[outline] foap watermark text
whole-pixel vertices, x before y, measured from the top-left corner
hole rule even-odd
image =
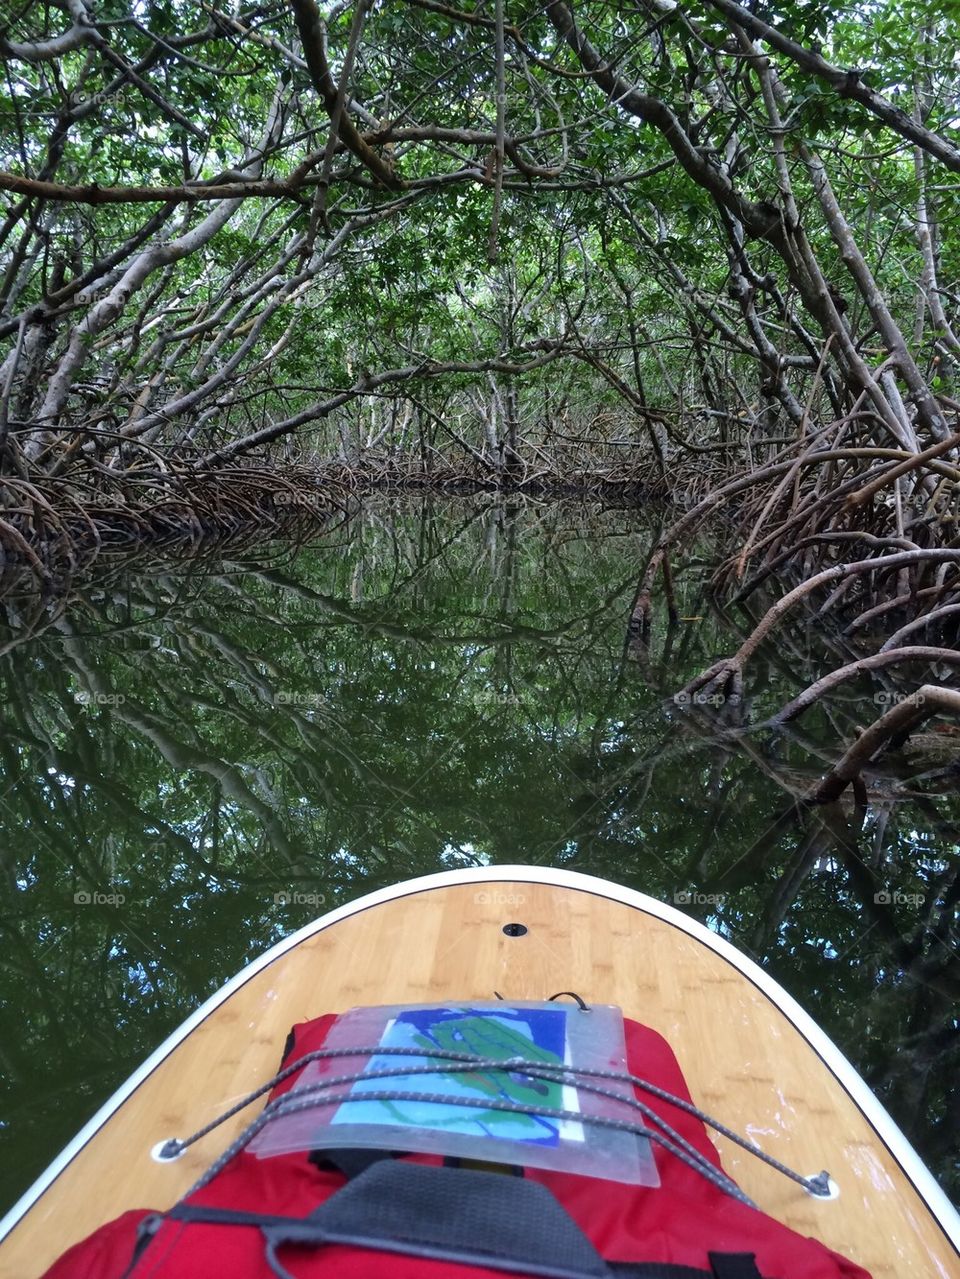
[[[675,705],[682,707],[692,706],[708,706],[715,707],[725,704],[727,699],[724,694],[716,692],[708,693],[704,691],[690,692],[682,691],[673,695],[672,699]]]
[[[510,891],[506,892],[502,890],[490,889],[492,890],[481,890],[474,894],[474,902],[479,905],[512,906],[518,906],[524,904],[526,899],[523,894]]]
[[[315,907],[325,905],[326,897],[324,893],[308,892],[297,890],[281,890],[273,893],[273,905],[278,906],[292,906],[307,905]]]
[[[724,893],[704,893],[696,890],[689,889],[674,891],[673,900],[676,905],[721,905],[728,896]]]

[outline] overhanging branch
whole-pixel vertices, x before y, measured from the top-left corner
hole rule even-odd
[[[364,141],[346,112],[338,111],[338,89],[330,70],[324,47],[322,19],[314,0],[290,0],[292,5],[312,82],[335,126],[340,140],[383,185],[394,190],[403,189],[403,183],[384,160]]]
[[[788,57],[799,66],[830,85],[842,97],[857,101],[886,125],[938,159],[952,170],[960,172],[960,151],[943,137],[928,129],[882,95],[864,83],[861,72],[855,69],[841,69],[830,64],[819,54],[807,49],[775,29],[733,0],[705,0],[708,4],[752,35]]]

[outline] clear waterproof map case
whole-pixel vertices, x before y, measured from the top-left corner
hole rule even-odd
[[[586,1011],[568,1003],[480,1002],[457,1004],[402,1005],[353,1009],[336,1018],[325,1047],[374,1049],[309,1063],[288,1098],[314,1102],[308,1108],[270,1121],[249,1148],[262,1157],[302,1149],[357,1147],[419,1152],[557,1170],[634,1184],[659,1185],[648,1137],[588,1122],[590,1117],[611,1118],[643,1126],[639,1111],[617,1099],[634,1096],[630,1084],[587,1076],[561,1080],[539,1077],[511,1065],[473,1069],[466,1064],[431,1057],[431,1052],[471,1053],[491,1062],[518,1058],[548,1066],[627,1070],[622,1011],[611,1005],[593,1005]],[[589,1083],[616,1094],[609,1098],[589,1091]],[[407,1048],[411,1055],[392,1055],[383,1048]],[[337,1084],[338,1077],[362,1076]]]

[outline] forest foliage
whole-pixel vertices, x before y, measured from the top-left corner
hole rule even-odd
[[[0,548],[50,576],[36,545],[98,546],[107,538],[231,526],[303,499],[335,506],[345,483],[470,481],[505,486],[615,484],[680,500],[686,508],[650,555],[631,614],[642,633],[659,577],[672,616],[671,556],[719,512],[736,535],[716,582],[743,597],[772,576],[800,582],[737,653],[711,667],[697,687],[739,698],[744,666],[759,642],[793,606],[818,601],[855,630],[884,619],[903,643],[869,655],[867,669],[919,661],[940,675],[960,660],[936,635],[956,628],[960,257],[948,233],[958,214],[958,7],[885,0],[855,6],[656,0],[359,1],[355,4],[190,5],[177,0],[66,0],[16,8],[0,35],[7,88],[1,105],[0,462],[6,482]]]
[[[442,0],[254,5],[69,0],[14,7],[0,35],[6,82],[0,108],[2,158],[0,428],[7,474],[62,471],[76,453],[116,470],[159,450],[206,464],[260,453],[274,441],[309,457],[442,448],[481,468],[534,467],[545,444],[556,466],[582,437],[628,466],[697,456],[728,470],[769,457],[788,438],[854,410],[869,419],[860,429],[904,450],[946,438],[946,411],[936,395],[953,391],[960,262],[943,230],[957,218],[957,5],[930,8],[896,0],[856,7],[800,3],[742,8],[730,0],[551,3],[444,4]]]

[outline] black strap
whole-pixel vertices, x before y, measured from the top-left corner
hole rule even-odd
[[[177,1204],[166,1216],[179,1221],[257,1227],[262,1231],[274,1273],[285,1274],[276,1257],[278,1248],[335,1243],[479,1266],[552,1279],[610,1279],[611,1271],[589,1240],[547,1189],[540,1184],[490,1173],[380,1160],[350,1181],[306,1218],[281,1217],[191,1204]]]
[[[311,1151],[308,1157],[308,1162],[321,1169],[328,1167],[340,1171],[349,1181],[358,1176],[373,1164],[382,1160],[395,1158],[393,1152],[375,1148],[352,1148],[318,1149]]]
[[[188,1224],[201,1224],[255,1227],[262,1230],[272,1227],[281,1227],[301,1225],[311,1219],[253,1212],[248,1210],[237,1210],[205,1205],[195,1205],[183,1203],[176,1205],[165,1213],[163,1217]],[[158,1220],[162,1223],[163,1218],[153,1218]]]
[[[668,1263],[640,1263],[608,1262],[608,1268],[617,1279],[763,1279],[755,1261],[755,1254],[710,1252],[708,1256],[711,1264],[711,1271]]]
[[[616,1262],[608,1262],[608,1268],[617,1279],[714,1279],[713,1272],[671,1263],[653,1262],[634,1263]]]
[[[446,1261],[550,1279],[761,1279],[753,1254],[709,1253],[711,1271],[664,1263],[608,1263],[546,1187],[538,1183],[487,1172],[413,1164],[380,1157],[304,1219],[188,1204],[178,1204],[165,1215],[180,1222],[255,1227],[263,1233],[268,1263],[277,1277],[289,1274],[276,1256],[279,1248],[339,1244]]]
[[[268,1249],[295,1243],[337,1243],[559,1279],[609,1279],[609,1269],[589,1240],[544,1186],[488,1173],[381,1160],[338,1191],[302,1223],[265,1228]]]
[[[708,1256],[715,1279],[762,1279],[761,1273],[756,1264],[755,1253],[723,1253],[709,1252]]]
[[[282,1053],[279,1070],[281,1070],[287,1065],[288,1059],[295,1045],[296,1039],[295,1029],[291,1028],[288,1032]]]

